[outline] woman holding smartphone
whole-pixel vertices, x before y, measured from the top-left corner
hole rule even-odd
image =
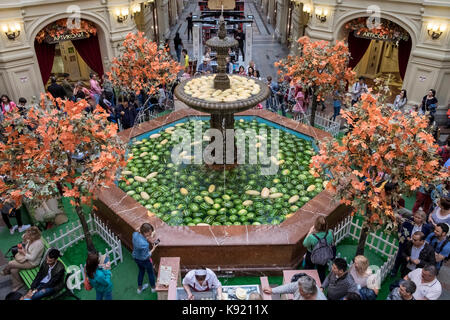
[[[138,286],[137,293],[140,294],[146,289],[148,288],[149,284],[143,284],[143,281],[146,271],[148,275],[151,288],[151,292],[154,293],[156,284],[154,272],[153,267],[151,260],[151,256],[154,251],[157,247],[159,242],[159,238],[153,243],[153,247],[150,251],[150,244],[155,237],[155,233],[154,229],[152,225],[148,223],[143,223],[138,231],[134,232],[132,237],[133,249],[132,255],[139,269],[138,280]]]

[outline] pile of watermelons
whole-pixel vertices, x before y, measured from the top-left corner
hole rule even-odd
[[[270,161],[278,161],[279,169],[275,175],[261,175],[261,164],[243,164],[233,169],[225,171],[209,170],[205,164],[173,164],[171,158],[172,148],[182,140],[172,140],[173,131],[181,128],[189,131],[194,140],[194,125],[201,123],[203,132],[209,128],[209,121],[190,120],[168,128],[139,141],[132,142],[128,155],[133,157],[121,174],[120,188],[154,214],[170,225],[242,225],[279,224],[292,214],[321,191],[326,183],[320,178],[314,178],[309,167],[314,152],[311,141],[299,138],[283,130],[279,130],[278,151],[276,158],[272,157]],[[257,121],[245,121],[241,119],[235,122],[235,129],[253,129],[264,137],[264,129],[267,134],[268,155],[271,156],[271,126]],[[196,143],[202,143],[204,149],[209,143],[208,137],[203,136],[202,141],[192,141],[192,155]],[[248,159],[248,144],[246,158]]]

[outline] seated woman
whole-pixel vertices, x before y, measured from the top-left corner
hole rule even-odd
[[[185,276],[182,282],[185,290],[188,296],[188,300],[194,300],[194,295],[192,294],[192,290],[196,292],[204,292],[212,290],[214,287],[217,291],[217,296],[219,300],[222,295],[222,285],[213,271],[207,268],[199,268],[201,269],[193,270],[189,271]]]
[[[354,262],[349,271],[350,274],[353,278],[358,287],[361,297],[365,300],[375,300],[378,294],[380,286],[380,280],[377,274],[372,274],[372,271],[369,267],[369,261],[365,256],[359,255],[354,258]]]
[[[20,248],[12,261],[10,261],[3,271],[3,275],[11,274],[12,282],[12,287],[13,291],[19,290],[24,284],[19,274],[20,270],[32,269],[39,265],[41,261],[44,251],[44,245],[42,241],[41,234],[39,230],[36,226],[32,226],[25,232],[22,238],[25,246]]]

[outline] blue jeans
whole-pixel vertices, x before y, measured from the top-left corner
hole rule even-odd
[[[102,292],[96,291],[96,300],[112,300],[112,291],[106,292]]]
[[[341,108],[340,106],[338,107],[334,107],[333,122],[336,118],[340,113]]]
[[[282,98],[278,98],[278,105],[281,109],[282,113],[282,116],[286,116],[286,111],[285,106],[284,97],[280,97]]]
[[[269,97],[266,101],[266,109],[270,110],[271,111],[277,110],[275,108],[275,104],[274,97],[270,96]]]
[[[55,293],[55,292],[54,288],[50,288],[40,289],[41,286],[38,286],[37,290],[38,290],[31,298],[31,300],[39,300],[45,297],[51,296],[51,295]]]
[[[100,100],[100,95],[98,94],[93,94],[95,101],[96,105],[98,105]]]
[[[149,259],[143,260],[134,259],[137,264],[139,269],[138,280],[138,286],[142,288],[143,281],[145,274],[145,272],[147,272],[149,279],[150,285],[153,289],[155,286],[155,277],[153,269],[153,266]]]
[[[176,48],[176,51],[177,61],[180,62],[181,56],[181,46],[179,46],[177,50]]]

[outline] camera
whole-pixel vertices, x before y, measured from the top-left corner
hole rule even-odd
[[[157,239],[154,243],[153,245],[156,245],[160,243],[160,239]]]

